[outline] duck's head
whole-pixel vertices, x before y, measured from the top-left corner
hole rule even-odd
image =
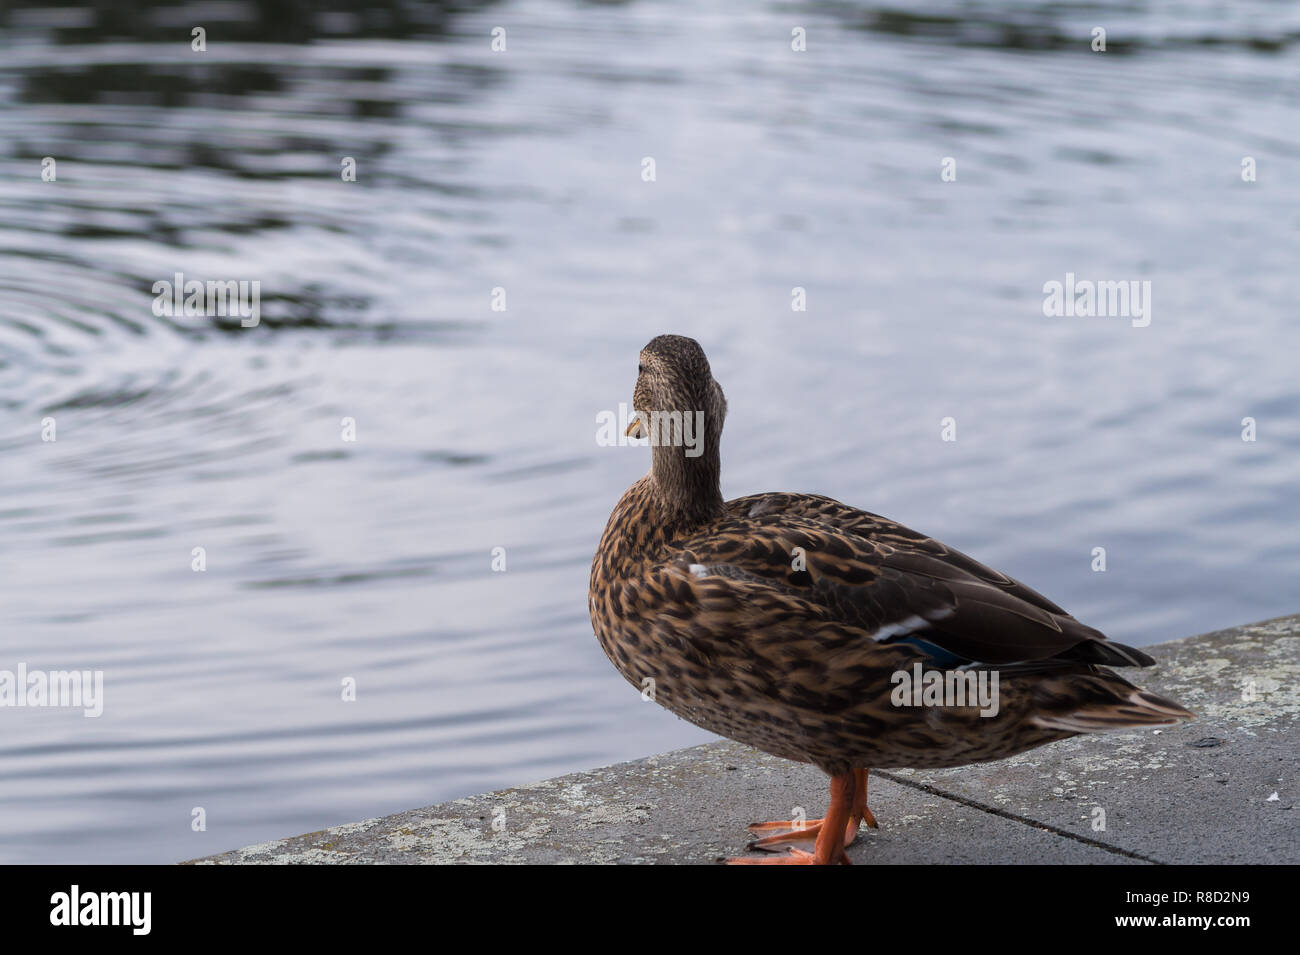
[[[676,412],[702,416],[708,427],[708,437],[716,442],[726,415],[726,401],[722,389],[712,375],[708,360],[699,344],[692,338],[676,335],[660,335],[650,341],[640,352],[638,374],[633,394],[633,407],[639,414],[626,432],[632,437],[651,437],[649,429],[655,422],[654,413],[662,415]]]
[[[726,411],[726,401],[722,389],[711,374],[709,363],[699,343],[688,337],[662,334],[649,342],[641,351],[638,376],[633,395],[633,407],[638,415],[626,431],[629,436],[649,438],[653,448],[651,477],[666,520],[676,519],[689,523],[707,520],[723,510],[723,502],[719,487],[719,442]]]

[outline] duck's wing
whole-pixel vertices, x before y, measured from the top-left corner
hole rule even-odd
[[[993,665],[1041,669],[1064,665],[1148,666],[1155,662],[1143,652],[1111,641],[1026,586],[933,539],[880,517],[819,496],[774,494],[739,499],[728,504],[728,517],[686,542],[672,563],[692,585],[703,586],[712,578],[737,592],[732,596],[785,598],[818,608],[818,615],[857,629],[876,644],[909,643],[922,649],[940,666]]]
[[[757,517],[775,515],[806,518],[856,536],[892,545],[902,551],[912,551],[940,560],[1052,614],[1066,614],[1065,610],[1041,594],[1017,580],[983,564],[937,540],[882,516],[846,505],[839,501],[822,495],[782,493],[766,493],[735,499],[727,504],[728,512],[737,517]]]

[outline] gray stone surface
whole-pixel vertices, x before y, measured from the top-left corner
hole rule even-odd
[[[1160,666],[1141,673],[1139,682],[1190,707],[1199,719],[1173,729],[1080,737],[994,763],[941,771],[872,771],[869,802],[882,828],[864,832],[848,853],[855,863],[1300,863],[1300,806],[1296,806],[1300,744],[1300,616],[1292,616],[1148,648]],[[790,763],[724,741],[228,852],[197,863],[704,863],[746,853],[748,822],[789,817],[801,806],[809,817],[821,816],[827,797],[826,777],[811,767]]]

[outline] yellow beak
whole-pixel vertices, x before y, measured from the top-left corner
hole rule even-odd
[[[636,438],[646,437],[645,431],[638,411],[631,422],[625,432],[625,436]]]

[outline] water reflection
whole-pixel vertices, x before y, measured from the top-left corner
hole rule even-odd
[[[599,653],[585,615],[588,560],[614,499],[646,464],[636,450],[595,446],[596,413],[628,400],[638,346],[664,330],[700,337],[731,400],[723,474],[730,494],[786,487],[830,493],[932,532],[1019,576],[1126,642],[1141,644],[1296,609],[1295,455],[1300,439],[1289,277],[1294,257],[1295,68],[1300,13],[1271,4],[1147,6],[929,2],[921,5],[587,4],[531,0],[496,4],[127,4],[0,10],[0,545],[5,575],[3,663],[105,669],[104,717],[25,709],[3,716],[0,857],[7,861],[176,860],[685,744],[704,735],[635,700]],[[1153,281],[1153,324],[1043,318],[1041,287],[1065,274]],[[261,282],[261,323],[153,315],[153,284],[175,275]],[[958,415],[960,441],[940,443],[937,422]],[[1242,416],[1260,421],[1260,442],[1239,440]],[[189,831],[193,806],[208,808],[208,832]],[[807,28],[808,53],[789,49],[793,24]],[[1106,55],[1088,49],[1094,26],[1108,28]],[[1110,571],[1088,569],[1096,545],[1108,547]],[[809,312],[790,312],[792,287],[807,289]],[[1259,162],[1259,182],[1241,182],[1242,156]],[[491,29],[505,25],[509,51],[492,53]],[[939,180],[942,158],[956,158],[957,182]],[[202,24],[209,49],[191,50],[190,28]],[[656,158],[658,181],[640,180],[643,157]],[[491,571],[494,547],[506,547],[508,571]],[[357,702],[340,700],[343,679],[357,680]]]

